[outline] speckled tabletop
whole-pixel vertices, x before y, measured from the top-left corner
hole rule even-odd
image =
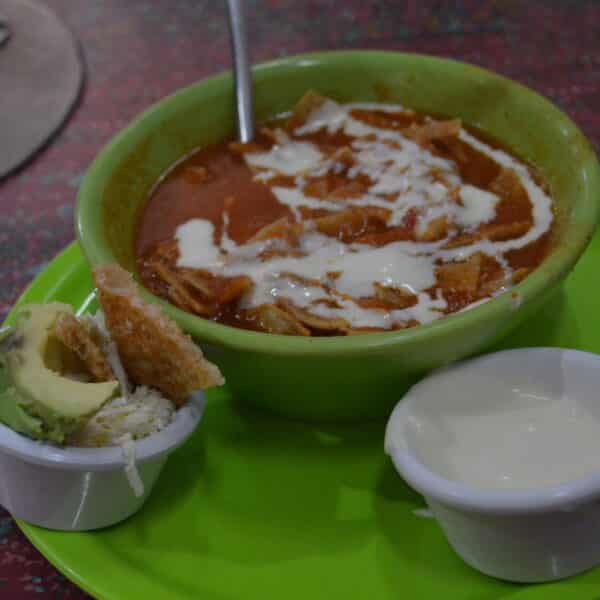
[[[25,167],[0,184],[0,317],[4,317],[24,286],[74,237],[72,220],[75,195],[88,164],[108,139],[143,109],[176,89],[228,68],[230,60],[224,3],[213,0],[107,0],[87,3],[80,0],[50,0],[46,3],[63,17],[81,42],[87,68],[87,82],[78,108],[56,138]],[[434,2],[379,0],[247,0],[253,62],[314,50],[360,48],[414,51],[462,59],[497,71],[544,93],[571,116],[600,151],[600,3],[592,0],[521,1],[513,0],[465,0],[457,2]],[[9,515],[0,509],[0,597],[7,600],[56,598],[71,599],[88,597],[56,572],[19,532]]]

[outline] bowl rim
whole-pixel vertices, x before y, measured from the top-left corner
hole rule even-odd
[[[428,378],[414,385],[396,405],[386,425],[386,434],[385,451],[390,457],[399,475],[415,489],[426,497],[452,507],[471,512],[498,514],[511,514],[549,512],[555,510],[567,511],[573,510],[583,504],[596,500],[600,497],[600,460],[596,472],[561,484],[529,489],[501,490],[478,489],[470,485],[450,480],[437,474],[418,460],[412,450],[408,447],[400,448],[394,446],[387,438],[393,422],[403,410],[403,399]],[[508,355],[516,356],[523,355],[523,361],[532,353],[541,354],[554,354],[573,358],[580,364],[595,371],[600,370],[600,355],[577,350],[552,347],[534,347],[504,350],[455,363],[433,371],[430,376],[434,376],[447,369],[452,369],[458,366],[492,362]]]
[[[43,442],[31,439],[0,423],[0,452],[26,462],[53,469],[73,471],[104,471],[118,469],[126,466],[121,447],[115,446],[93,448],[68,446],[63,447],[47,442]],[[136,465],[157,459],[179,447],[192,434],[202,418],[206,402],[204,392],[195,392],[184,406],[176,411],[174,420],[159,432],[135,442],[135,457]]]
[[[571,210],[570,218],[578,223],[576,232],[570,232],[568,245],[557,246],[536,270],[515,287],[476,307],[414,328],[356,336],[314,337],[287,336],[250,331],[216,323],[186,312],[155,296],[139,285],[144,298],[157,303],[186,331],[204,343],[214,343],[231,349],[266,354],[276,353],[298,356],[329,356],[354,355],[369,351],[383,350],[388,347],[436,340],[461,331],[466,325],[494,320],[501,314],[513,311],[523,304],[537,297],[560,280],[574,265],[592,238],[600,213],[600,204],[596,198],[600,193],[600,167],[589,142],[573,122],[546,98],[519,83],[485,69],[464,62],[422,54],[366,50],[352,50],[301,54],[256,65],[252,70],[253,79],[258,82],[294,69],[342,65],[352,61],[365,62],[399,61],[410,60],[441,69],[459,70],[466,75],[500,83],[518,92],[521,97],[547,112],[560,123],[563,134],[575,137],[587,151],[581,167],[583,185]],[[198,95],[223,94],[229,92],[233,81],[231,72],[227,71],[178,90],[145,110],[116,135],[97,155],[87,172],[78,193],[75,213],[76,233],[88,263],[92,265],[116,261],[102,234],[103,220],[101,201],[104,187],[114,168],[132,147],[167,116],[176,113],[179,107],[191,104]]]

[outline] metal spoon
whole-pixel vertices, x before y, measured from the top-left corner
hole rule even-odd
[[[231,47],[234,65],[234,76],[236,96],[236,105],[238,138],[240,142],[245,143],[249,142],[254,138],[255,128],[253,107],[252,84],[248,55],[247,39],[243,6],[244,0],[227,0],[229,16]]]

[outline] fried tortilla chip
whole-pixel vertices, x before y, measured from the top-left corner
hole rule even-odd
[[[402,288],[398,288],[385,286],[378,282],[374,282],[375,293],[375,297],[380,301],[389,307],[395,309],[403,309],[408,308],[417,304],[418,300],[417,296]]]
[[[326,199],[331,202],[340,202],[346,200],[363,196],[374,183],[366,174],[360,173],[350,180],[344,174],[336,174],[333,178],[330,174],[314,177],[308,177],[303,188],[303,193],[307,196],[322,199]]]
[[[437,279],[441,288],[453,292],[459,291],[471,294],[475,294],[479,286],[479,282],[482,266],[482,257],[481,253],[477,253],[470,256],[466,261],[446,263],[435,268]]]
[[[490,225],[486,225],[481,228],[481,233],[482,237],[495,241],[503,241],[520,237],[526,234],[531,226],[530,222],[524,221],[526,222],[515,222],[503,224]]]
[[[171,264],[175,264],[179,256],[179,251],[178,244],[176,239],[160,242],[155,248],[152,253],[151,260],[159,260]]]
[[[249,142],[245,143],[241,142],[230,142],[228,145],[228,149],[233,152],[240,154],[250,153],[257,152],[264,152],[265,148],[258,143],[254,142]]]
[[[371,180],[362,174],[358,174],[362,176],[337,186],[333,190],[328,193],[327,198],[334,201],[339,200],[345,200],[353,198],[358,198],[364,195],[372,184]]]
[[[350,146],[343,146],[343,147],[336,149],[335,152],[331,155],[331,159],[343,165],[348,168],[355,164],[354,152]]]
[[[323,105],[327,99],[314,90],[308,90],[298,101],[294,107],[291,114],[286,123],[286,129],[290,130],[300,126],[305,123],[309,115]]]
[[[411,230],[404,226],[394,226],[396,227],[391,227],[381,232],[367,233],[358,237],[352,241],[356,243],[372,245],[377,247],[398,241],[405,241],[412,240],[414,236],[413,230]]]
[[[443,139],[456,137],[459,133],[462,126],[461,119],[454,119],[443,121],[429,120],[422,124],[413,124],[402,131],[405,136],[413,140],[421,146],[426,146],[433,140]]]
[[[474,232],[470,232],[464,233],[457,235],[449,240],[443,247],[445,249],[451,249],[465,246],[470,245],[475,242],[481,239],[482,235],[476,231]]]
[[[322,199],[327,198],[330,191],[331,183],[327,177],[308,177],[303,189],[303,193],[307,196]]]
[[[222,305],[231,303],[247,293],[253,286],[252,280],[246,276],[236,276],[230,278],[220,279],[217,288],[216,299],[217,303]]]
[[[306,256],[306,254],[302,252],[297,250],[285,249],[272,248],[268,248],[260,252],[259,256],[263,261],[267,261],[272,259],[276,257],[299,257]]]
[[[259,134],[264,138],[270,142],[274,144],[277,143],[277,137],[272,129],[268,127],[263,127],[259,128]]]
[[[495,258],[483,254],[482,259],[482,271],[479,281],[478,296],[483,298],[492,296],[506,288],[510,283],[510,278]]]
[[[529,203],[528,195],[517,173],[512,168],[502,168],[498,175],[490,183],[490,190],[504,200],[509,200],[515,203],[522,202]]]
[[[415,235],[417,241],[430,242],[441,240],[446,237],[448,230],[448,220],[446,215],[441,216],[431,220],[423,230],[416,228]]]
[[[204,183],[213,178],[211,174],[206,167],[200,165],[188,166],[184,171],[184,177],[191,183],[197,184]]]
[[[377,110],[373,110],[354,108],[350,113],[352,117],[360,121],[377,128],[397,130],[402,130],[411,124],[414,120],[415,112],[409,109],[399,109],[399,111],[391,113],[387,111]],[[364,138],[372,140],[376,137],[370,134]]]
[[[158,307],[143,300],[130,274],[118,265],[110,264],[94,267],[93,277],[97,290],[98,299],[105,316],[106,324],[118,349],[122,363],[132,381],[139,385],[145,385],[160,390],[178,406],[182,405],[192,392],[223,384],[224,380],[218,368],[205,359],[200,349],[192,342],[191,338],[183,333],[173,321],[164,315]]]
[[[213,282],[214,276],[208,272],[187,268],[182,268],[178,270],[178,276],[191,288],[202,295],[205,299],[214,300],[215,294]]]
[[[253,243],[275,238],[283,240],[288,244],[292,246],[297,246],[299,238],[303,231],[303,225],[300,223],[293,222],[287,217],[283,217],[264,226],[260,229],[249,239],[247,243]]]
[[[344,242],[348,242],[356,237],[367,233],[375,228],[385,227],[390,214],[389,210],[384,208],[367,206],[368,207],[352,207],[334,214],[318,218],[314,220],[315,227],[319,232],[332,237],[335,237]]]
[[[516,285],[522,281],[528,276],[531,271],[531,269],[526,267],[522,267],[522,268],[517,269],[513,272],[512,277],[512,283]]]
[[[310,336],[310,331],[300,323],[298,319],[281,308],[272,304],[263,304],[247,311],[247,316],[255,322],[259,330],[274,334],[291,335]]]
[[[520,268],[516,270],[511,274],[507,274],[498,262],[493,257],[483,257],[486,263],[479,283],[478,296],[482,298],[490,297],[509,288],[511,285],[515,285],[522,281],[531,271],[529,268]]]
[[[326,332],[346,332],[349,328],[349,324],[343,318],[335,317],[325,317],[314,314],[307,310],[296,306],[288,300],[281,299],[277,305],[283,309],[294,317],[305,326],[315,330]]]
[[[156,276],[166,283],[168,298],[178,307],[202,316],[212,316],[214,311],[211,305],[200,301],[192,294],[187,290],[177,274],[164,264],[158,262],[152,266]]]
[[[113,372],[100,346],[94,338],[88,328],[72,314],[64,312],[57,317],[54,327],[54,334],[61,343],[73,352],[82,362],[86,369],[92,377],[94,381],[98,382],[109,381],[115,379]]]
[[[372,333],[379,333],[384,332],[389,330],[381,328],[375,328],[366,327],[362,328],[354,328],[350,329],[345,333],[349,336],[364,335]]]

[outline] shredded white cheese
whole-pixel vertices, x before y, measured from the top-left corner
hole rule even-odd
[[[142,439],[160,431],[172,422],[176,410],[173,403],[156,390],[143,386],[139,386],[128,397],[120,396],[111,400],[100,409],[73,438],[72,445],[86,447],[98,447],[119,445],[122,438],[125,434],[130,434],[134,440]]]
[[[140,498],[144,492],[144,487],[136,466],[135,441],[159,432],[172,422],[176,410],[174,404],[156,390],[139,385],[128,397],[120,396],[110,401],[86,423],[84,427],[71,437],[70,444],[79,447],[95,447],[120,446],[125,463],[124,471],[135,495]]]
[[[128,481],[136,497],[141,497],[144,493],[144,485],[136,465],[136,453],[135,442],[131,434],[127,433],[122,436],[119,443],[121,447],[125,465],[124,471]]]

